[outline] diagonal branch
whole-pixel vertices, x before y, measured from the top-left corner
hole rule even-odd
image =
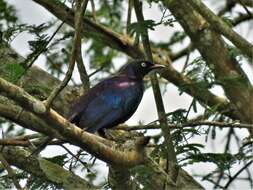
[[[237,33],[231,29],[228,25],[217,16],[207,7],[200,1],[202,0],[189,0],[189,2],[193,8],[194,7],[211,25],[212,25],[213,29],[217,30],[218,32],[222,34],[228,39],[236,46],[240,49],[242,50],[242,52],[250,58],[253,59],[253,45],[251,44],[245,39]]]
[[[136,165],[144,163],[145,153],[144,148],[148,141],[141,140],[136,142],[136,146],[128,151],[126,151],[127,148],[123,151],[118,148],[116,148],[116,144],[107,140],[107,143],[103,143],[106,141],[105,139],[101,141],[102,138],[84,131],[74,125],[70,123],[56,112],[51,109],[47,112],[43,103],[37,100],[22,89],[10,83],[5,80],[0,78],[0,92],[4,92],[7,97],[12,99],[16,101],[19,105],[35,114],[37,117],[46,122],[46,124],[53,127],[53,129],[67,141],[82,148],[93,155],[107,163],[110,163],[116,165],[128,167],[132,167]],[[107,146],[109,142],[111,146]]]
[[[20,169],[29,173],[33,175],[32,176],[40,178],[40,180],[48,182],[57,186],[58,187],[70,189],[95,189],[97,188],[93,186],[83,179],[71,172],[64,169],[58,165],[47,160],[42,158],[38,158],[34,156],[30,156],[30,152],[24,149],[16,147],[5,147],[2,154],[8,162],[10,164],[15,166]],[[72,183],[74,179],[75,183]]]
[[[253,113],[253,102],[248,100],[250,100],[253,98],[253,89],[251,84],[249,80],[245,74],[242,70],[239,64],[235,59],[231,57],[225,43],[219,34],[213,31],[201,15],[196,12],[187,1],[187,3],[181,0],[166,0],[165,4],[170,10],[177,19],[187,33],[191,39],[193,44],[198,50],[206,62],[209,67],[213,72],[217,81],[221,84],[227,96],[233,105],[236,110],[237,119],[239,119],[243,122],[248,123],[253,123],[252,117]]]
[[[76,58],[77,66],[81,80],[83,85],[84,91],[89,89],[90,86],[89,79],[84,63],[82,57],[82,50],[81,35],[80,37],[81,30],[83,27],[83,21],[82,23],[84,13],[85,11],[89,0],[84,0],[83,3],[79,0],[78,0],[76,6],[76,19],[75,17],[76,22],[75,26],[77,35],[80,36],[74,45],[76,45]],[[92,2],[91,0],[91,4],[93,4]]]
[[[66,75],[64,79],[60,85],[55,88],[45,102],[45,105],[46,109],[49,109],[51,104],[56,97],[60,92],[67,84],[71,78],[73,70],[74,70],[75,62],[77,59],[78,53],[80,54],[81,39],[81,35],[82,25],[81,25],[83,18],[83,14],[87,6],[88,2],[88,0],[84,0],[86,1],[77,1],[76,11],[75,16],[75,33],[73,43],[72,51],[70,59],[70,61]]]

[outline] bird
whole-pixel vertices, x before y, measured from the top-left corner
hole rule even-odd
[[[84,129],[86,132],[93,133],[97,132],[100,134],[104,134],[104,130],[107,129],[112,128],[128,120],[135,112],[142,99],[144,91],[144,84],[143,79],[146,74],[153,70],[158,69],[164,68],[164,66],[156,64],[146,60],[132,60],[127,64],[120,69],[117,73],[112,76],[108,78],[103,80],[90,89],[85,93],[75,102],[70,110],[68,118],[69,122],[76,124],[80,128]]]

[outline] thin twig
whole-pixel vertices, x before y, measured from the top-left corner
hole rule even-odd
[[[249,168],[247,168],[245,169],[248,176],[248,178],[247,178],[251,186],[253,186],[253,181],[251,176],[252,176]],[[237,134],[236,135],[235,131],[233,131],[233,134],[236,140],[237,146],[240,150],[241,145],[241,141]],[[243,162],[245,166],[247,163],[247,161],[243,159]]]
[[[208,126],[216,126],[222,128],[242,128],[253,129],[253,124],[234,123],[229,123],[213,121],[198,121],[196,122],[188,122],[180,124],[167,124],[169,128],[174,129],[180,129],[189,127]],[[153,124],[155,125],[145,125],[127,126],[129,127],[124,126],[120,126],[114,129],[119,130],[124,130],[128,131],[137,130],[158,129],[162,129],[160,125]]]
[[[28,147],[32,145],[32,144],[35,145],[40,145],[42,142],[41,138],[40,140],[33,141],[22,139],[18,140],[20,139],[10,138],[12,139],[5,138],[7,139],[0,139],[0,145],[5,146],[17,146]],[[64,141],[58,140],[54,141],[52,141],[48,144],[53,145],[57,145],[62,143]]]
[[[0,139],[0,145],[7,146],[22,146],[26,147],[30,145],[30,144],[27,140],[23,140],[9,139]]]
[[[229,12],[235,7],[236,3],[235,2],[230,0],[226,0],[226,4],[217,14],[218,16],[222,16],[223,15],[227,12]]]
[[[96,74],[97,73],[103,70],[105,66],[103,63],[102,66],[93,72],[88,75],[89,78]]]
[[[78,157],[73,153],[65,146],[63,145],[59,145],[64,149],[73,157],[78,161],[85,167],[87,167],[87,163],[82,161],[82,160],[78,158],[80,157]]]
[[[236,26],[241,23],[245,21],[247,21],[253,18],[251,17],[253,16],[251,16],[247,14],[240,14],[240,15],[234,18],[232,22],[232,25],[235,26]]]
[[[229,148],[231,144],[230,145],[231,141],[231,138],[234,131],[232,128],[228,131],[228,134],[226,136],[226,143],[224,151],[224,155],[225,154],[229,152]],[[220,169],[220,171],[217,179],[215,184],[214,188],[216,188],[220,187],[220,183],[224,176],[224,169]]]
[[[176,181],[178,174],[178,170],[173,166],[177,164],[177,160],[176,155],[170,133],[168,132],[169,128],[167,126],[167,122],[165,110],[163,102],[159,85],[158,79],[155,73],[151,76],[151,82],[155,99],[159,120],[161,121],[161,126],[165,140],[164,145],[165,145],[165,149],[167,156],[167,160],[171,162],[173,167],[169,168],[171,169],[172,178],[174,182]],[[149,40],[148,32],[146,28],[145,28],[143,33],[141,35],[146,57],[152,62],[153,62],[153,58]],[[142,4],[138,1],[140,0],[134,0],[134,7],[138,23],[144,23],[144,18],[142,10]],[[165,187],[163,188],[166,188],[166,184],[165,182]]]
[[[25,72],[27,72],[27,71],[33,64],[41,54],[47,50],[47,47],[52,40],[61,28],[65,22],[66,21],[62,21],[61,23],[57,28],[52,35],[44,45],[32,59],[27,65],[26,68]]]
[[[59,86],[56,87],[44,103],[46,108],[49,109],[50,106],[53,101],[64,87],[66,86],[70,79],[71,78],[77,56],[78,50],[78,44],[82,43],[81,42],[81,24],[83,16],[83,12],[84,13],[87,6],[88,1],[83,1],[82,3],[79,1],[77,1],[77,7],[75,17],[75,33],[73,43],[72,53],[71,54],[70,61],[67,72],[64,79]]]
[[[246,165],[245,165],[232,177],[230,179],[226,184],[224,187],[224,189],[227,189],[230,184],[235,180],[233,179],[236,179],[238,175],[240,175],[241,172],[246,168],[250,166],[253,162],[253,161],[248,162]]]
[[[90,0],[91,3],[92,13],[93,20],[96,22],[97,18],[96,20],[96,12],[94,0]]]
[[[133,0],[128,0],[128,7],[127,18],[126,29],[126,33],[129,34],[129,27],[131,23],[132,12],[133,4]]]
[[[245,10],[250,17],[253,18],[252,14],[248,9],[247,7],[242,0],[236,0],[240,2],[238,3],[241,4],[241,5]]]
[[[4,157],[2,153],[0,153],[0,160],[2,164],[7,171],[8,173],[8,175],[12,180],[15,186],[18,190],[23,190],[26,188],[22,188],[17,179],[15,173],[12,169],[7,161]]]

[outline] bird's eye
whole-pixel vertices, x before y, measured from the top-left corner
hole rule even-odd
[[[142,62],[141,65],[142,67],[146,67],[146,63],[144,62]]]

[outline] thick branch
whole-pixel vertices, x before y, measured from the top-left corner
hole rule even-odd
[[[100,159],[108,163],[131,167],[143,163],[145,154],[143,153],[144,145],[141,150],[139,146],[131,150],[123,152],[118,150],[114,147],[112,142],[111,147],[110,147],[103,143],[101,143],[100,137],[83,131],[81,129],[70,123],[64,118],[51,109],[47,112],[45,111],[43,103],[37,100],[31,96],[22,89],[0,78],[0,92],[4,92],[7,97],[14,100],[23,107],[28,110],[32,112],[49,125],[69,142],[78,146]]]
[[[251,44],[241,36],[230,28],[224,21],[217,16],[207,7],[200,1],[202,0],[189,0],[189,3],[211,24],[213,29],[217,30],[218,32],[222,34],[228,39],[236,46],[240,49],[242,50],[242,52],[250,58],[253,59],[253,45]]]
[[[30,173],[34,176],[51,183],[56,185],[65,189],[97,189],[93,186],[92,186],[87,182],[83,179],[69,171],[66,170],[56,164],[46,160],[42,158],[38,158],[34,156],[30,156],[30,152],[29,152],[24,149],[19,148],[15,147],[5,147],[3,151],[3,154],[8,163],[17,167],[20,169]],[[72,182],[75,181],[75,183]]]
[[[29,93],[41,100],[45,100],[56,86],[61,82],[56,78],[47,73],[47,72],[36,66],[32,66],[22,78],[18,80],[18,85],[23,88]],[[25,69],[20,63],[24,63],[24,58],[17,54],[14,50],[10,48],[8,44],[1,42],[0,45],[0,77],[1,77],[9,81],[13,82],[12,75],[13,77],[13,71],[7,68],[18,67],[22,67],[21,69]],[[53,108],[63,115],[65,115],[69,112],[69,108],[74,99],[80,95],[80,90],[74,87],[66,86],[57,97],[53,103]]]
[[[184,1],[166,0],[165,4],[170,10],[177,19],[187,33],[191,39],[194,46],[198,49],[202,56],[206,61],[208,65],[215,75],[216,79],[223,87],[227,96],[231,102],[237,110],[237,114],[240,120],[246,123],[253,123],[252,117],[253,113],[253,101],[249,101],[253,99],[253,90],[251,85],[247,77],[240,67],[239,63],[235,59],[231,58],[224,42],[219,34],[210,29],[210,28],[202,16],[197,13],[189,4]]]

